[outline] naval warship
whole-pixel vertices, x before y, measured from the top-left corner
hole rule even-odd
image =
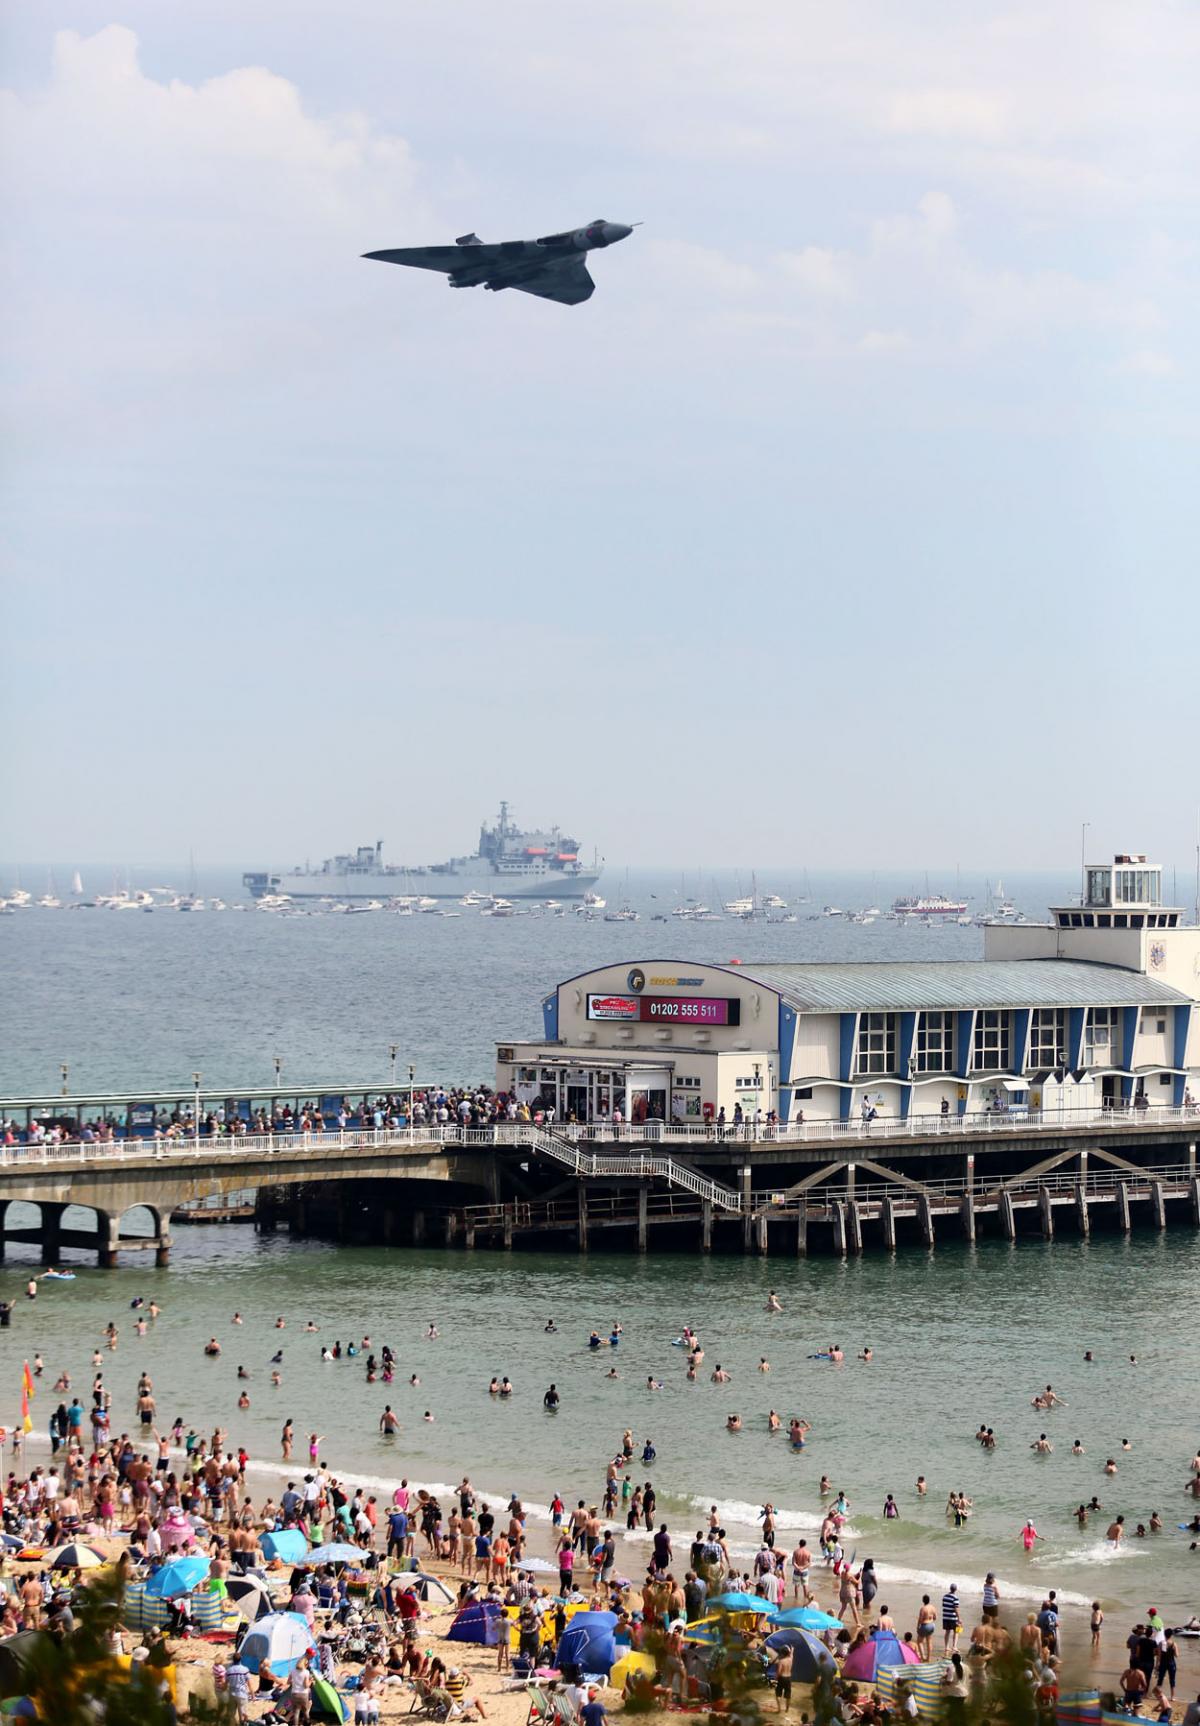
[[[600,868],[581,865],[578,840],[564,835],[558,827],[524,832],[510,820],[508,803],[502,801],[495,825],[482,824],[475,853],[417,867],[383,863],[383,841],[326,859],[317,869],[297,868],[287,872],[247,871],[242,882],[254,898],[279,895],[294,899],[381,900],[422,896],[434,899],[459,898],[469,893],[507,898],[580,898],[599,880]]]

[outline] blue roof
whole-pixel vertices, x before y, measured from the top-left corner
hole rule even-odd
[[[900,1011],[987,1008],[1192,1005],[1190,997],[1142,973],[1107,964],[1055,959],[897,962],[747,964],[721,968],[741,978],[759,981],[800,1012]]]

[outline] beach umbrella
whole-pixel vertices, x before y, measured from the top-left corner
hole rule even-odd
[[[707,1604],[725,1611],[734,1613],[743,1612],[770,1615],[774,1610],[773,1605],[762,1597],[750,1594],[744,1591],[734,1591],[711,1598]]]
[[[308,1552],[308,1542],[302,1530],[291,1528],[264,1534],[261,1540],[261,1546],[265,1556],[269,1560],[277,1558],[285,1564],[298,1564],[304,1561]]]
[[[70,1542],[47,1555],[45,1562],[50,1569],[86,1569],[97,1568],[109,1562],[104,1556],[91,1547],[78,1542]]]
[[[209,1575],[211,1560],[203,1555],[186,1555],[169,1561],[147,1578],[145,1588],[146,1595],[153,1598],[167,1599],[188,1593]]]
[[[226,1585],[228,1602],[241,1616],[251,1623],[273,1610],[269,1587],[263,1579],[252,1574],[228,1577]]]
[[[917,1665],[918,1661],[916,1650],[910,1645],[900,1641],[894,1632],[875,1629],[865,1642],[852,1649],[843,1662],[843,1677],[874,1684],[879,1666]]]
[[[366,1555],[361,1548],[345,1542],[332,1542],[313,1548],[307,1555],[307,1562],[316,1565],[327,1564],[362,1563]]]
[[[765,1647],[773,1655],[790,1646],[793,1652],[793,1677],[800,1682],[812,1682],[821,1670],[833,1676],[836,1672],[836,1664],[828,1649],[811,1633],[797,1627],[785,1627],[774,1632],[766,1638]]]
[[[796,1627],[814,1632],[830,1628],[842,1628],[842,1621],[819,1608],[806,1606],[779,1610],[771,1614],[772,1623],[779,1627]]]
[[[260,1619],[248,1631],[239,1650],[239,1657],[249,1670],[256,1674],[263,1659],[269,1660],[272,1669],[280,1678],[289,1676],[298,1659],[312,1648],[312,1642],[307,1622],[301,1614],[286,1611],[271,1613]]]
[[[0,1717],[36,1720],[38,1716],[36,1704],[29,1696],[6,1699],[0,1703]]]

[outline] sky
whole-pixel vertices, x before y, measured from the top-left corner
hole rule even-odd
[[[38,0],[2,13],[4,568],[0,859],[181,859],[258,867],[320,857],[383,837],[388,857],[417,864],[465,849],[503,796],[527,824],[556,821],[614,863],[693,866],[958,864],[993,871],[1071,865],[1087,820],[1095,854],[1131,847],[1189,868],[1200,806],[1199,383],[1200,12],[1172,0],[813,4],[813,0],[338,0],[174,0]],[[448,292],[442,279],[361,260],[378,247],[535,236],[603,218],[644,225],[594,262],[595,297],[571,309],[516,293]]]

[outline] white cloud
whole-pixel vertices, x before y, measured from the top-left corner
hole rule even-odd
[[[1116,368],[1122,374],[1155,378],[1169,377],[1176,373],[1176,363],[1170,354],[1160,349],[1144,348],[1130,353],[1119,362]]]

